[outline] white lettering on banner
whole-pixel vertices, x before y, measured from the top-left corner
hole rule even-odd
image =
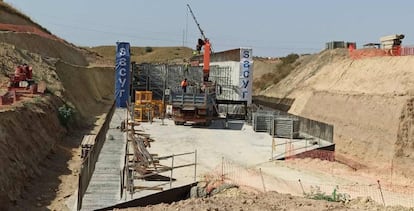
[[[119,75],[122,76],[126,76],[127,72],[126,74],[126,69],[125,68],[121,68],[119,71]]]
[[[252,76],[252,67],[253,63],[252,56],[252,49],[241,49],[240,55],[241,59],[240,64],[241,68],[240,73],[240,80],[239,85],[240,83],[240,89],[241,93],[240,100],[247,101],[248,104],[251,104],[251,100],[252,88],[251,84]]]
[[[119,81],[121,85],[121,87],[124,87],[126,82],[126,78],[119,78],[118,82]]]
[[[125,56],[127,52],[125,48],[121,48],[119,52],[120,54],[120,56]]]
[[[127,66],[127,59],[125,58],[120,58],[118,62],[118,64],[120,67],[119,71],[119,75],[122,76],[118,80],[121,86],[119,92],[119,97],[121,98],[126,90],[125,89],[125,84],[127,79],[125,78],[127,75],[127,69],[124,67]],[[128,53],[127,52],[126,48],[120,48],[119,53],[120,56],[124,56]]]
[[[120,98],[122,98],[123,94],[125,91],[126,90],[120,90],[119,95]]]
[[[127,65],[126,62],[126,58],[120,58],[119,63],[120,66],[126,66]]]

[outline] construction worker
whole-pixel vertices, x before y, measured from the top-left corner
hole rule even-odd
[[[187,78],[186,78],[181,82],[181,86],[184,93],[186,93],[188,83],[187,82]]]

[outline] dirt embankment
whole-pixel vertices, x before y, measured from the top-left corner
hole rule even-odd
[[[76,188],[76,169],[80,166],[68,161],[79,154],[78,146],[83,134],[92,133],[94,121],[102,118],[109,109],[112,103],[114,76],[113,67],[100,67],[88,68],[89,63],[100,56],[77,47],[65,41],[38,34],[40,30],[43,35],[51,33],[4,3],[0,2],[0,92],[5,92],[8,80],[8,75],[14,73],[14,69],[17,65],[26,63],[33,67],[34,81],[44,81],[47,85],[47,94],[42,97],[26,98],[16,104],[0,107],[0,166],[2,170],[0,174],[0,210],[44,210],[47,206],[64,208],[65,198],[73,194]],[[64,102],[73,106],[77,115],[75,120],[69,128],[71,133],[67,134],[67,130],[58,120],[59,113],[58,109]],[[2,28],[1,24],[14,24],[19,31],[8,31]],[[65,184],[68,188],[62,191],[61,181],[69,181]]]
[[[114,72],[113,67],[84,67],[72,65],[64,62],[56,62],[56,72],[63,85],[63,97],[76,107],[80,115],[85,119],[89,119],[108,111],[108,106],[113,103],[115,75]]]
[[[346,51],[336,50],[302,58],[301,63],[291,74],[279,83],[260,93],[269,97],[295,99],[289,112],[334,125],[334,140],[337,145],[336,149],[340,156],[359,162],[363,165],[394,176],[404,176],[408,181],[403,182],[413,182],[414,172],[412,168],[414,147],[413,133],[411,127],[414,117],[412,110],[412,104],[414,97],[413,87],[414,81],[414,72],[411,68],[414,64],[414,57],[381,57],[358,60],[349,59]]]
[[[27,98],[17,104],[0,107],[0,166],[3,170],[0,174],[0,204],[12,210],[30,210],[42,208],[53,200],[57,203],[64,204],[63,198],[74,193],[76,186],[70,180],[68,183],[72,190],[59,191],[59,182],[66,179],[59,177],[63,174],[72,178],[76,177],[76,172],[70,172],[78,167],[69,168],[67,161],[71,158],[72,148],[77,148],[83,136],[79,133],[91,133],[83,127],[89,127],[101,118],[109,109],[112,103],[114,76],[112,67],[93,67],[79,66],[62,61],[61,58],[50,58],[18,48],[16,46],[4,43],[0,43],[1,48],[0,52],[2,68],[0,75],[0,84],[8,84],[6,75],[13,72],[14,67],[18,64],[26,63],[33,66],[34,77],[36,81],[46,81],[49,93],[42,97]],[[71,132],[75,140],[68,140],[65,127],[58,120],[58,108],[65,102],[74,107],[76,113]],[[33,197],[33,192],[42,195]],[[0,206],[0,211],[9,209]],[[79,156],[75,149],[73,156]],[[63,165],[58,167],[54,163],[59,163]],[[56,208],[62,205],[51,205]],[[55,156],[54,152],[62,153]],[[49,187],[43,187],[44,183]],[[60,197],[59,201],[54,199]],[[61,146],[66,146],[64,150]]]
[[[33,34],[26,33],[22,33],[2,32],[0,35],[0,42],[8,43],[13,45],[17,48],[26,50],[30,52],[38,54],[46,58],[53,58],[60,59],[72,64],[83,66],[87,66],[88,62],[84,55],[77,49],[65,43],[59,41],[46,38]]]
[[[62,139],[65,132],[65,130],[59,123],[57,108],[61,102],[55,97],[46,97],[35,102],[28,102],[22,103],[11,110],[0,112],[0,164],[1,168],[0,181],[0,210],[10,202],[15,202],[20,199],[20,195],[25,185],[33,178],[37,175],[41,175],[39,164],[52,150],[56,142]]]

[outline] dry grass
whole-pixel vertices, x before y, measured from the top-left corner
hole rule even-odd
[[[138,63],[182,63],[184,59],[188,60],[192,55],[192,49],[185,47],[131,47],[131,61],[134,61]],[[116,49],[115,46],[97,46],[99,47],[86,48],[89,50],[97,53],[103,57],[103,58],[111,61],[115,61],[115,53]]]

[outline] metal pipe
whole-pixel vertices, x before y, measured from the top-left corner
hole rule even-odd
[[[263,188],[264,192],[266,192],[266,189],[263,176],[261,169],[260,167],[259,170],[261,177]]]
[[[197,168],[197,150],[194,151],[195,156],[194,165],[194,182],[196,182],[196,178]]]
[[[167,159],[170,158],[174,156],[180,156],[187,155],[195,153],[196,152],[188,152],[186,153],[176,154],[167,156],[159,157],[158,156],[157,160]]]
[[[172,179],[173,175],[174,163],[174,156],[173,154],[171,166],[170,182],[170,190],[172,187]]]

